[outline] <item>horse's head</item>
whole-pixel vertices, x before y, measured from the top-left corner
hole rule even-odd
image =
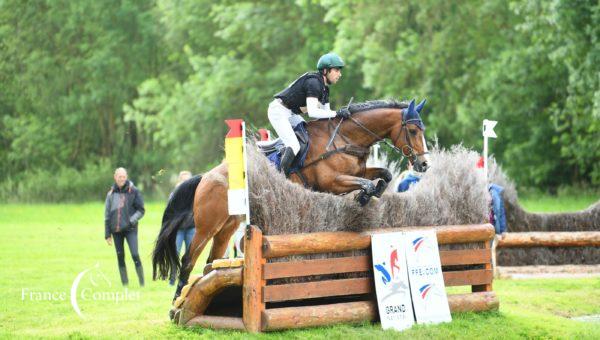
[[[416,106],[413,99],[407,108],[402,110],[402,122],[396,127],[390,136],[397,136],[396,138],[392,138],[394,145],[401,150],[404,156],[408,158],[411,164],[413,164],[413,169],[418,172],[425,172],[429,166],[429,160],[427,147],[424,135],[425,126],[420,116],[420,114],[427,100],[424,100]]]

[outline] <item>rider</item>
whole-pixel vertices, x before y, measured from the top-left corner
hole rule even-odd
[[[300,149],[300,145],[292,128],[289,118],[294,114],[308,113],[309,117],[318,119],[338,117],[348,118],[350,114],[348,108],[343,108],[335,112],[330,109],[329,96],[329,85],[337,83],[342,74],[341,69],[345,66],[343,61],[336,53],[327,53],[319,58],[317,65],[317,72],[307,72],[294,81],[285,89],[274,96],[274,100],[269,104],[268,117],[271,124],[285,145],[281,152],[281,160],[280,164],[282,172],[288,177],[292,162]]]

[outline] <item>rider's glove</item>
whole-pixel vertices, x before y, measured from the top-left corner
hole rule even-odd
[[[346,119],[350,118],[351,113],[347,107],[343,107],[339,109],[338,109],[336,113],[338,117],[342,117],[342,118]]]

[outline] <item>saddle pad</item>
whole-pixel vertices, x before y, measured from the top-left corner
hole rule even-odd
[[[297,172],[304,167],[304,163],[308,152],[310,142],[309,141],[308,133],[306,127],[306,123],[300,123],[295,126],[294,130],[300,144],[300,150],[293,161],[291,166],[290,173],[294,173]],[[280,171],[281,153],[281,148],[275,152],[270,153],[266,155],[270,162]]]

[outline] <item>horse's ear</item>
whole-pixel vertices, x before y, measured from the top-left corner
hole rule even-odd
[[[424,99],[416,106],[415,110],[419,113],[421,112],[426,102],[426,99]]]
[[[409,112],[409,113],[414,111],[415,107],[415,101],[413,98],[409,104],[409,105],[406,111]]]

